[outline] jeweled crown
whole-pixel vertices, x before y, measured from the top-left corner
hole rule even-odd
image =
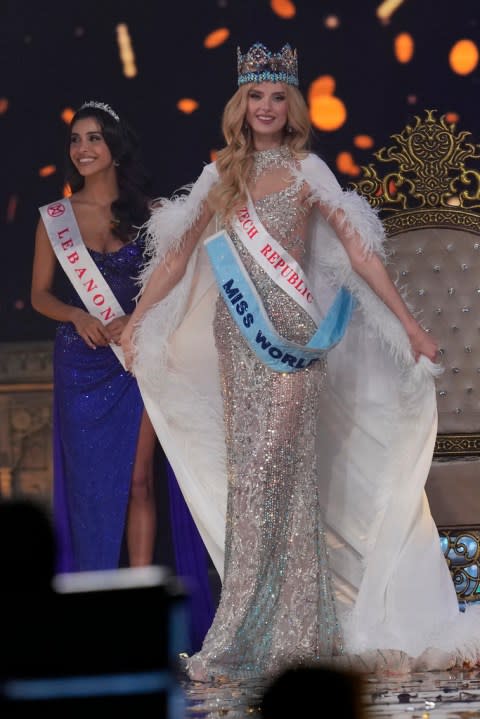
[[[297,50],[292,48],[287,42],[278,53],[272,53],[263,43],[255,42],[244,55],[237,46],[237,57],[238,85],[253,82],[257,83],[267,81],[284,83],[298,86],[298,69]]]
[[[94,101],[88,101],[83,103],[79,109],[80,110],[87,108],[92,108],[99,109],[109,114],[119,123],[120,119],[118,115],[111,107],[111,106],[106,103]]]

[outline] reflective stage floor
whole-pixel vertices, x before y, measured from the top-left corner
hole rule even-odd
[[[474,671],[428,672],[393,678],[370,677],[364,681],[363,702],[366,717],[380,717],[384,719],[448,719],[480,719],[480,670]],[[213,686],[199,683],[188,683],[183,685],[186,705],[183,712],[184,719],[241,719],[261,717],[260,701],[264,688],[260,683],[248,685],[240,683]],[[295,702],[296,708],[289,719],[303,719],[307,717],[347,717],[342,711],[342,696],[335,696],[320,686],[316,706],[307,705],[306,697],[298,696]],[[281,719],[287,716],[282,712]]]

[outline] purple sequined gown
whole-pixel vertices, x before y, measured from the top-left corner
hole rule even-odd
[[[119,567],[131,477],[143,404],[135,378],[122,367],[116,356],[108,346],[91,350],[76,332],[73,323],[60,323],[57,328],[54,351],[54,518],[58,539],[58,572],[111,569]],[[205,549],[171,472],[168,467],[172,528],[177,561],[177,571],[184,576],[188,575],[193,586],[195,622],[193,645],[199,644],[214,614],[209,592]],[[143,242],[138,241],[123,246],[120,250],[108,253],[88,251],[126,313],[132,313],[138,289],[136,281],[143,259]],[[83,307],[81,300],[67,281],[61,297],[71,305]]]

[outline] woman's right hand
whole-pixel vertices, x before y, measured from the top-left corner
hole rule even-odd
[[[107,332],[102,322],[83,310],[78,309],[73,316],[71,320],[75,327],[78,334],[91,349],[95,349],[99,346],[108,346],[110,340]]]

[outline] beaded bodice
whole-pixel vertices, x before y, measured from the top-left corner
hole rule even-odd
[[[267,313],[277,330],[286,338],[304,344],[310,339],[314,326],[309,316],[284,294],[257,263],[232,228],[228,227],[229,234],[252,281],[260,295]],[[303,253],[303,244],[305,237],[304,229],[309,207],[303,204],[298,186],[294,183],[279,191],[268,194],[254,203],[259,219],[272,237],[290,252],[294,251],[295,257],[300,258]],[[283,297],[279,303],[279,296]]]
[[[269,172],[272,178],[276,175],[280,177],[283,182],[287,183],[283,188],[268,192],[254,202],[259,218],[269,232],[287,250],[297,249],[302,244],[304,233],[304,225],[308,212],[308,208],[302,201],[299,185],[294,179],[292,171],[295,162],[288,144],[279,147],[257,151],[253,155],[253,164],[250,176],[250,182],[258,191],[262,180],[264,185],[268,185],[268,180],[266,176]]]
[[[303,227],[309,209],[301,202],[297,185],[293,183],[282,190],[267,195],[256,201],[255,207],[260,219],[269,233],[277,239],[283,247],[289,251],[300,246],[304,238]]]
[[[253,163],[251,173],[251,178],[254,182],[262,175],[270,169],[283,167],[289,169],[291,166],[293,159],[290,149],[286,144],[279,147],[262,150],[257,151],[253,153]]]

